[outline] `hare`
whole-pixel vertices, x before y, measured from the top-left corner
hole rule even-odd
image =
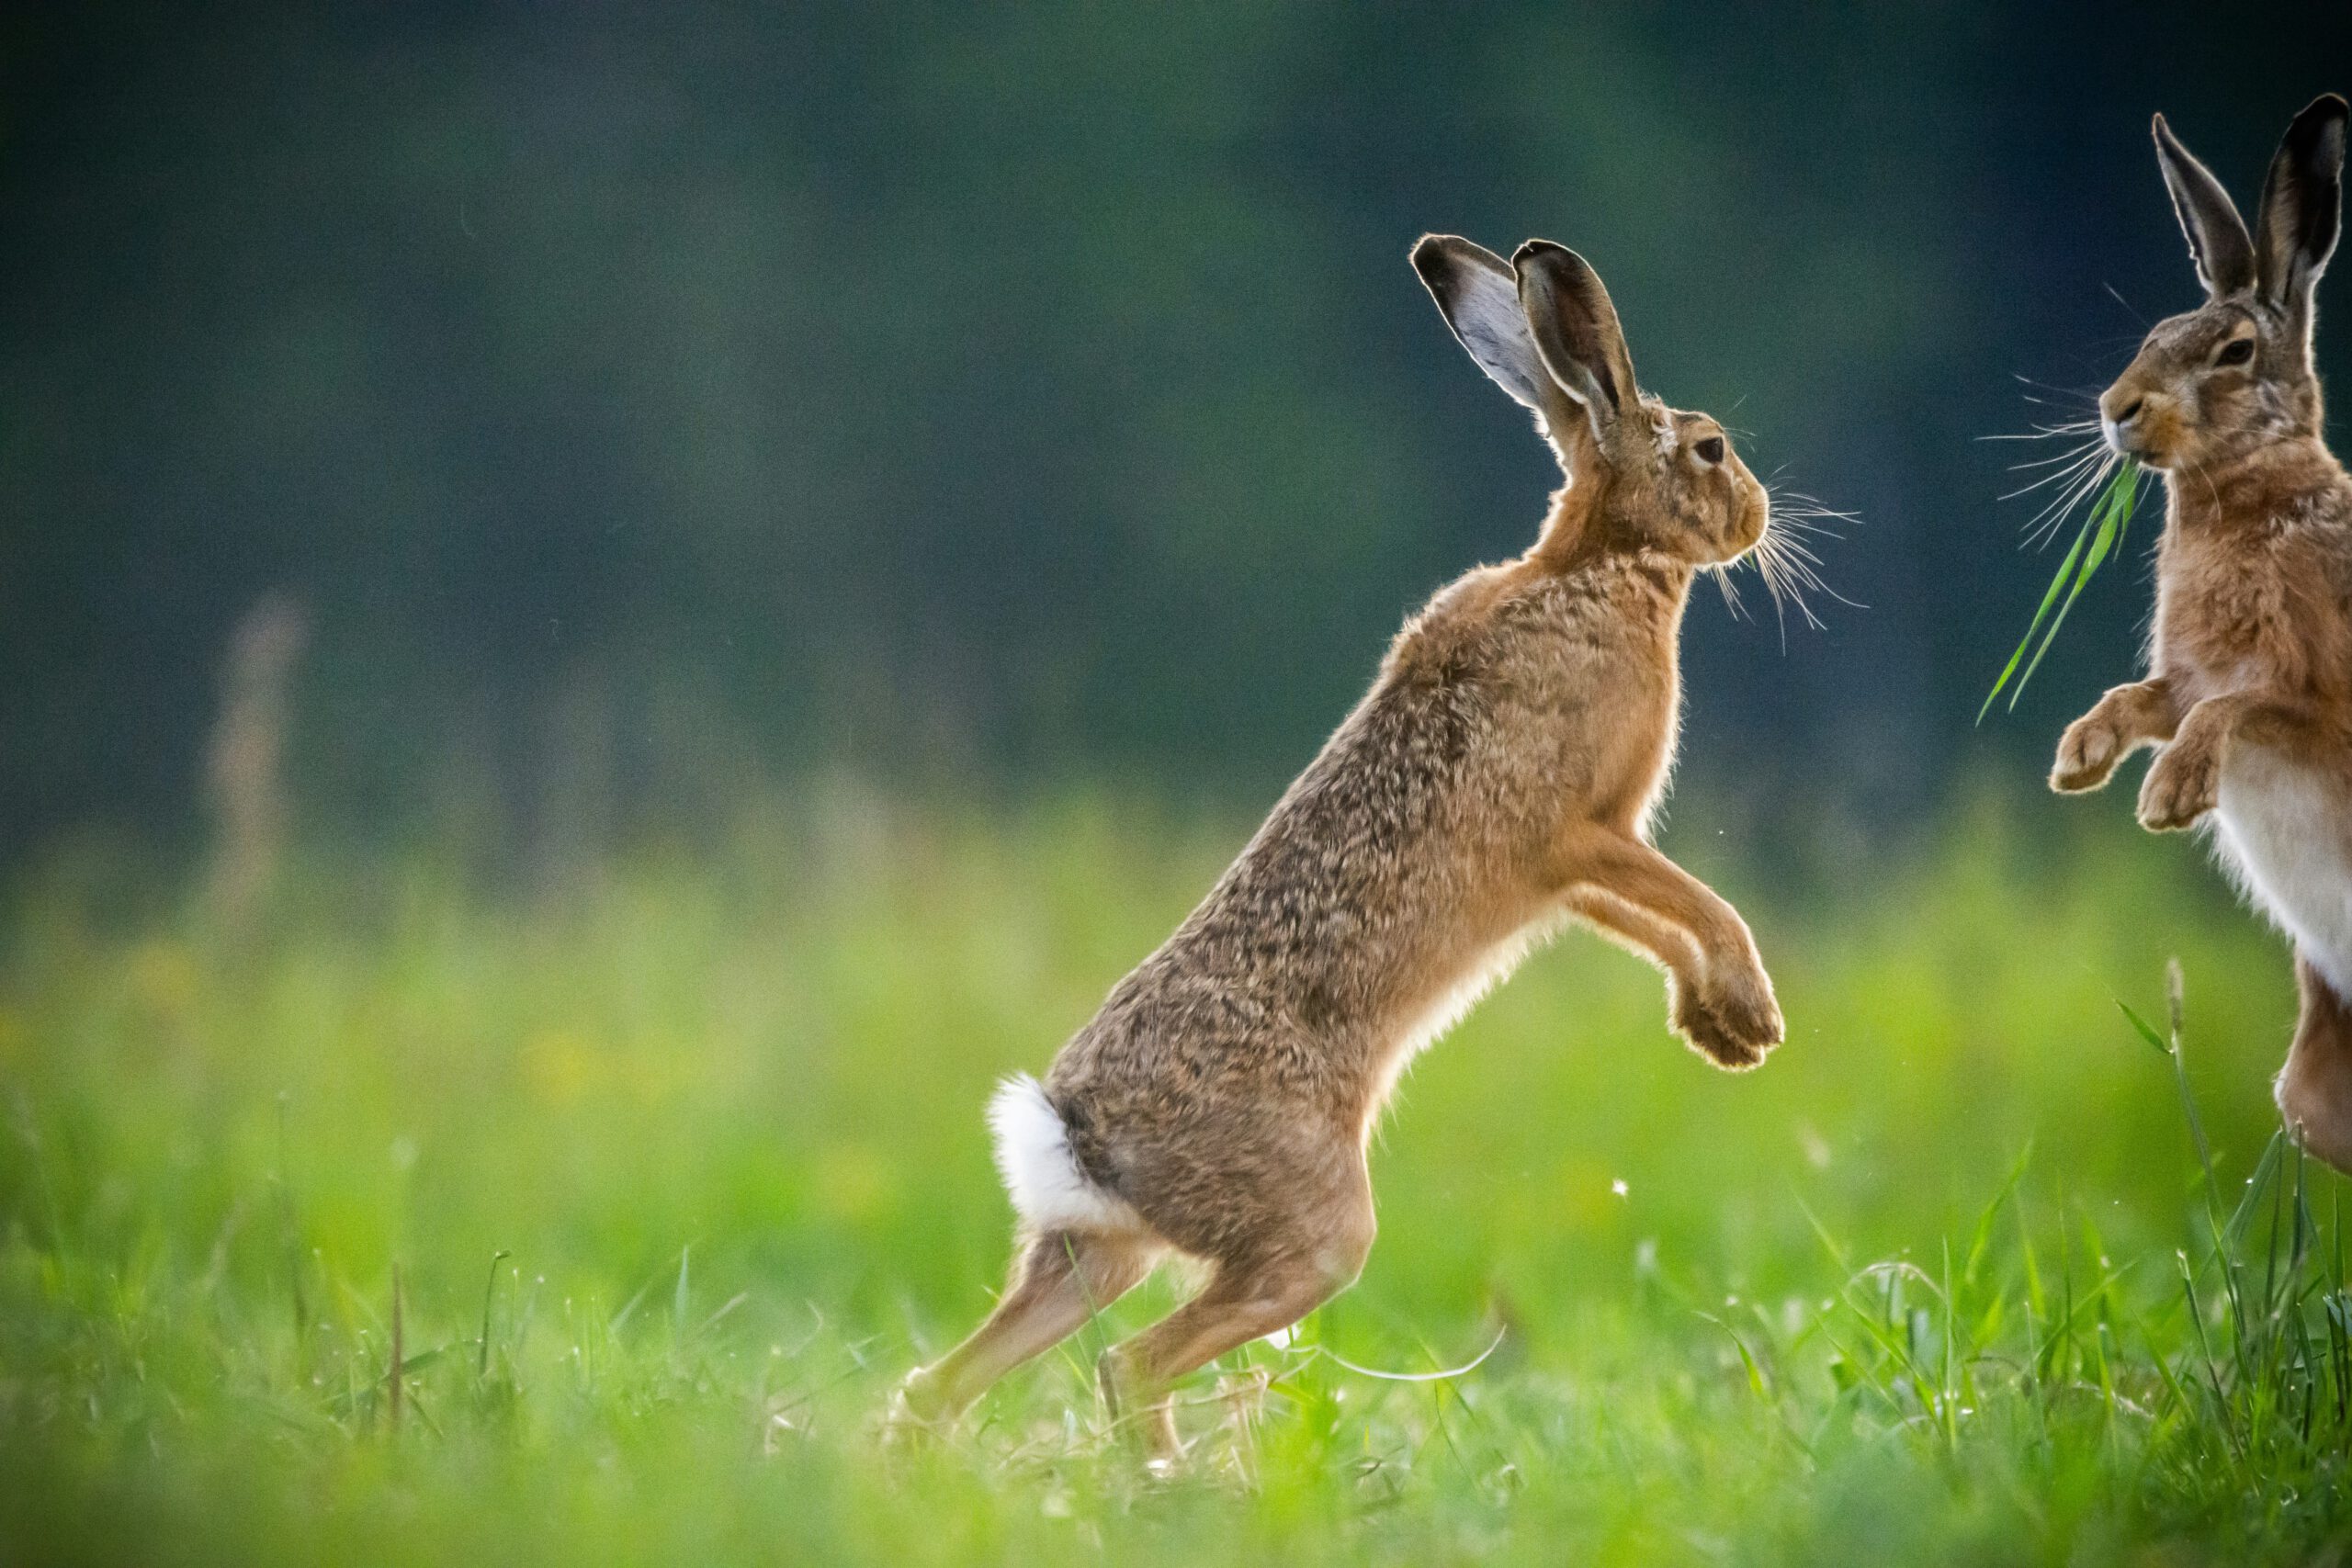
[[[2352,481],[2324,443],[2321,393],[2313,364],[2314,289],[2338,237],[2346,100],[2329,94],[2296,116],[2273,159],[2252,235],[2217,179],[2154,118],[2158,161],[2208,298],[2200,308],[2157,323],[2125,372],[2098,400],[2102,431],[2111,449],[2164,471],[2169,506],[2159,549],[2149,678],[2110,690],[2063,735],[2050,783],[2062,793],[2097,789],[2136,748],[2162,747],[2139,793],[2139,822],[2155,832],[2210,823],[2218,854],[2255,903],[2294,942],[2301,1014],[2275,1095],[2286,1123],[2315,1156],[2352,1171]]]
[[[1677,744],[1679,626],[1695,571],[1727,565],[1758,545],[1768,528],[1769,498],[1711,417],[1674,410],[1639,391],[1616,312],[1595,270],[1567,248],[1531,240],[1510,263],[1456,236],[1425,236],[1410,259],[1457,337],[1487,375],[1535,414],[1569,478],[1524,556],[1462,576],[1405,625],[1363,698],[1200,905],[1061,1050],[1042,1084],[1024,1076],[1005,1081],[989,1108],[998,1162],[1021,1224],[1009,1290],[982,1327],[901,1385],[890,1418],[903,1431],[950,1419],[1008,1370],[1057,1343],[1172,1253],[1205,1265],[1205,1284],[1170,1317],[1102,1356],[1097,1378],[1114,1421],[1136,1420],[1159,1461],[1182,1451],[1167,1396],[1173,1382],[1236,1348],[1289,1326],[1356,1280],[1374,1236],[1365,1145],[1403,1067],[1565,919],[1580,919],[1651,958],[1668,974],[1672,1026],[1723,1067],[1753,1067],[1783,1036],[1783,1021],[1748,929],[1732,907],[1645,841]]]

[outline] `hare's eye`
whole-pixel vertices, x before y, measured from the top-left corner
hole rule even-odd
[[[2255,344],[2251,338],[2239,338],[2232,341],[2224,345],[2218,354],[2215,363],[2220,366],[2236,366],[2247,364],[2254,355]]]
[[[1724,442],[1721,436],[1709,436],[1694,444],[1693,450],[1702,460],[1709,464],[1720,463],[1724,456]]]

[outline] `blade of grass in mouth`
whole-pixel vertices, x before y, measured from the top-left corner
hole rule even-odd
[[[2125,457],[2097,498],[2045,593],[2025,634],[1998,677],[1976,716],[1979,723],[2016,675],[2007,707],[2012,711],[2029,681],[2049,650],[2069,610],[2092,576],[2120,546],[2140,497],[2145,472],[2134,459]]]

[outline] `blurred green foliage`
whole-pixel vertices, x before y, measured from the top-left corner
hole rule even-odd
[[[1766,820],[1792,795],[1838,795],[1886,819],[1984,744],[2035,751],[2065,708],[2122,672],[2140,595],[2106,585],[2080,609],[2080,656],[2044,674],[2014,730],[1977,739],[1966,721],[2047,567],[2014,557],[2001,450],[1971,443],[2033,418],[2012,377],[2094,389],[2193,283],[2144,141],[2156,107],[2246,192],[2285,118],[2346,58],[2341,7],[2221,29],[2201,6],[2139,7],[2129,25],[2023,5],[1785,11],[1731,6],[1368,7],[1301,0],[1182,8],[692,5],[629,9],[21,7],[0,31],[0,840],[11,852],[94,816],[154,831],[182,827],[229,627],[265,592],[294,593],[316,620],[296,738],[308,813],[379,835],[469,796],[528,831],[552,763],[593,772],[624,820],[722,819],[749,778],[831,763],[942,784],[1156,774],[1176,788],[1262,795],[1338,717],[1403,612],[1452,573],[1523,545],[1555,475],[1522,418],[1460,358],[1402,259],[1420,231],[1455,229],[1503,248],[1537,232],[1582,247],[1606,273],[1655,389],[1731,421],[1757,465],[1870,519],[1827,568],[1855,600],[1820,637],[1693,615],[1691,764]]]

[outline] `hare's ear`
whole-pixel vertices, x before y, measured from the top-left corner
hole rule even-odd
[[[2255,281],[2254,249],[2244,221],[2221,183],[2175,137],[2162,114],[2156,114],[2152,128],[2160,166],[2200,279],[2210,298],[2218,299],[2246,288]]]
[[[2330,93],[2311,103],[2290,124],[2270,165],[2256,226],[2256,275],[2260,293],[2272,305],[2290,309],[2305,301],[2331,255],[2339,231],[2342,173],[2346,156],[2347,107],[2345,98]]]
[[[1639,394],[1617,313],[1597,272],[1577,254],[1549,241],[1529,240],[1513,256],[1520,297],[1544,366],[1554,382],[1585,409],[1597,438]]]
[[[1455,336],[1484,371],[1519,402],[1541,412],[1544,372],[1530,333],[1511,266],[1493,253],[1459,236],[1430,234],[1416,243],[1409,258]]]

